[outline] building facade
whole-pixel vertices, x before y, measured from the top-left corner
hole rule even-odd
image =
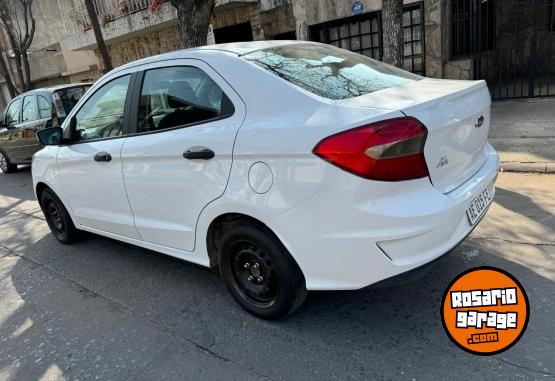
[[[94,50],[70,50],[65,43],[66,36],[64,24],[64,20],[60,17],[60,11],[58,0],[38,0],[33,2],[33,12],[36,24],[34,37],[28,52],[32,86],[36,88],[69,83],[91,81],[99,77],[99,66]],[[4,108],[10,98],[4,78],[0,78],[0,109]],[[8,52],[5,56],[14,73],[13,60]],[[8,42],[4,41],[3,46],[7,46]],[[16,77],[12,74],[12,80]]]
[[[404,46],[404,69],[429,77],[459,79],[487,79],[494,98],[502,98],[555,95],[555,0],[404,0],[404,10],[402,18]],[[382,20],[382,0],[217,0],[207,41],[211,43],[272,39],[290,39],[309,40],[332,44],[380,60],[383,55]],[[42,4],[37,28],[33,63],[34,83],[38,86],[44,83],[91,79],[100,76],[98,54],[94,37],[85,9],[83,0],[37,0],[35,4]],[[177,27],[176,11],[168,1],[138,0],[94,0],[103,33],[115,67],[143,57],[175,50],[182,48]]]

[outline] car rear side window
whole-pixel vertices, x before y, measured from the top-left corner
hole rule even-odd
[[[21,99],[17,99],[11,103],[6,113],[5,123],[8,125],[14,125],[19,123],[19,115],[20,115],[22,99],[20,98]]]
[[[38,96],[39,110],[39,114],[41,119],[44,119],[51,118],[52,114],[51,106],[51,102],[48,101],[48,99],[40,95]]]
[[[195,67],[182,66],[178,67],[168,67],[149,70],[145,72],[140,98],[139,121],[137,132],[149,132],[184,126],[212,120],[231,115],[233,111],[233,106],[221,89],[206,73]]]
[[[90,86],[77,86],[73,87],[70,87],[58,90],[55,92],[61,101],[61,105],[65,113],[66,114],[62,116],[68,115],[73,108],[85,93]]]
[[[424,78],[359,54],[340,49],[330,45],[314,44],[293,44],[273,48],[260,50],[245,54],[244,58],[275,74],[281,78],[317,95],[334,100],[351,98],[386,89]]]
[[[23,102],[22,121],[23,123],[38,120],[39,118],[39,113],[37,101],[37,97],[34,95],[29,96],[25,96]]]

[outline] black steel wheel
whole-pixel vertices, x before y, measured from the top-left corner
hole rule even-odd
[[[52,233],[58,241],[66,244],[73,243],[81,238],[80,230],[76,229],[66,209],[60,199],[49,189],[46,189],[42,192],[40,204],[48,225]]]
[[[244,298],[246,298],[259,307],[269,307],[277,300],[278,294],[277,275],[272,262],[268,257],[262,248],[253,242],[245,240],[237,240],[232,244],[231,251],[235,254],[228,258],[234,262],[230,264],[233,267],[234,285]]]
[[[277,319],[289,315],[301,305],[306,296],[306,290],[304,276],[296,263],[278,239],[266,228],[250,222],[242,222],[233,226],[223,236],[220,242],[220,272],[229,291],[242,307],[256,316],[266,319]]]
[[[17,166],[16,164],[12,164],[7,156],[1,150],[0,153],[0,170],[5,173],[11,173],[16,171],[17,170]]]

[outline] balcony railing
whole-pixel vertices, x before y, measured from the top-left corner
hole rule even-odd
[[[98,19],[103,31],[104,38],[107,42],[134,33],[171,24],[176,22],[176,14],[175,10],[168,0],[155,1],[147,0],[93,0]],[[94,47],[95,43],[94,35],[91,30],[92,28],[84,0],[58,0],[66,36],[65,42],[70,50],[87,49]],[[216,0],[216,7],[223,10],[243,5],[247,3],[256,3],[260,1],[261,10],[265,11],[277,7],[290,4],[291,0]]]
[[[115,20],[128,16],[132,14],[149,8],[151,0],[93,0],[96,12],[98,16],[99,23],[103,26]],[[83,0],[58,0],[59,5],[66,30],[67,36],[77,33],[81,33],[91,28],[90,20]]]

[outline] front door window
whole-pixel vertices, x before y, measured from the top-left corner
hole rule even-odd
[[[7,111],[5,121],[6,125],[15,125],[19,123],[19,119],[21,107],[22,100],[21,99],[17,99],[11,103]]]
[[[75,115],[76,121],[76,128],[79,140],[84,141],[116,137],[123,134],[124,107],[131,75],[125,75],[107,83],[93,94]]]

